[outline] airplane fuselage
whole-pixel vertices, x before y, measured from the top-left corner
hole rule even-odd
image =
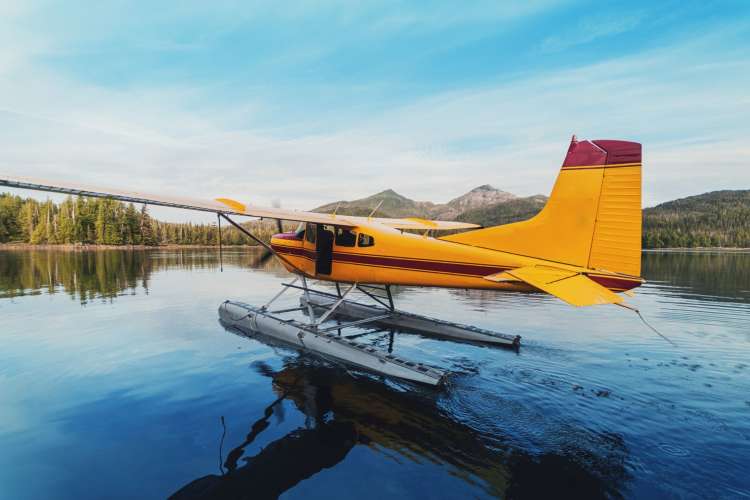
[[[552,264],[559,268],[583,273],[596,282],[613,291],[624,291],[638,286],[642,283],[641,279],[598,270],[588,269],[511,253],[446,241],[424,235],[409,233],[375,224],[347,229],[308,223],[305,233],[285,233],[274,235],[271,242],[273,250],[287,262],[282,261],[290,272],[303,273],[310,278],[334,282],[421,286],[472,289],[492,289],[514,291],[530,291],[534,288],[520,281],[491,281],[484,277],[514,269],[528,266]]]

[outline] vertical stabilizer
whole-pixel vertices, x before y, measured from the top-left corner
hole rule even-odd
[[[640,277],[641,243],[641,147],[639,143],[615,140],[578,141],[574,136],[547,204],[539,214],[529,220],[447,236],[441,239],[557,262]]]

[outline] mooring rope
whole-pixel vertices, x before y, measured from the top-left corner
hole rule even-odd
[[[654,332],[665,340],[669,342],[672,346],[677,347],[677,344],[660,332],[654,327],[645,320],[640,311],[636,309],[635,311],[636,313],[644,324]]]
[[[638,309],[632,306],[621,303],[614,304],[619,306],[632,311],[635,312],[642,322],[650,329],[662,338],[671,344],[672,346],[677,347],[677,344],[660,332],[653,326],[649,323],[646,320]]]

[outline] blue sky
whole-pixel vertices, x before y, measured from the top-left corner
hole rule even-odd
[[[484,182],[521,195],[549,192],[570,137],[631,139],[644,143],[644,201],[645,205],[715,189],[750,188],[750,2],[583,2],[547,0],[522,2],[289,2],[178,2],[156,6],[151,2],[53,3],[6,0],[0,8],[0,171],[204,197],[225,195],[264,205],[277,198],[287,207],[306,208],[336,199],[358,197],[391,187],[412,198],[444,202]]]

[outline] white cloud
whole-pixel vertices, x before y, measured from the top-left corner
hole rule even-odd
[[[235,118],[265,104],[260,101],[239,103],[234,107],[211,106],[211,89],[198,86],[107,88],[74,80],[40,66],[28,52],[19,51],[11,68],[0,69],[0,172],[71,180],[204,197],[224,195],[265,205],[277,197],[289,208],[306,208],[336,199],[361,197],[390,187],[414,198],[444,202],[484,182],[520,194],[548,193],[572,133],[585,137],[641,140],[645,149],[644,193],[647,204],[714,189],[750,187],[747,88],[750,62],[740,54],[713,51],[716,40],[708,36],[687,44],[565,71],[533,75],[511,81],[435,95],[333,127],[322,133],[268,129],[262,125],[237,127]],[[461,147],[478,137],[478,147]]]

